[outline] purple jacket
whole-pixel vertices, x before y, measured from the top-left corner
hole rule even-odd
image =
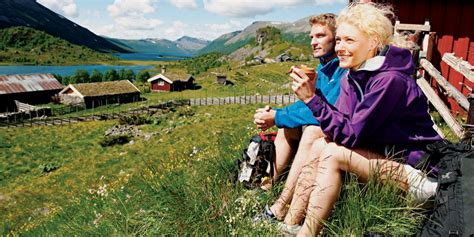
[[[408,158],[408,163],[412,165],[418,161],[426,144],[442,139],[432,127],[433,123],[429,114],[427,100],[413,78],[414,66],[410,52],[390,45],[384,56],[377,56],[368,60],[356,71],[352,70],[341,81],[340,96],[334,107],[327,103],[317,90],[316,95],[307,105],[320,123],[325,134],[333,141],[349,148],[358,147],[371,148],[380,151],[393,148],[397,151],[408,150],[404,156]]]

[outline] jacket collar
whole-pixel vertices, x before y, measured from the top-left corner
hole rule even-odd
[[[321,72],[327,75],[329,73],[334,73],[334,72],[338,66],[339,68],[339,61],[338,57],[335,57],[335,58],[331,60],[328,62],[323,63],[323,62],[320,58],[320,63],[322,67],[321,66],[320,72]]]

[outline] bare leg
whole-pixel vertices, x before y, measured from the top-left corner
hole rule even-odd
[[[339,196],[340,189],[342,184],[341,171],[351,172],[357,175],[361,181],[366,182],[370,173],[376,170],[381,172],[380,180],[386,180],[388,176],[392,181],[399,183],[403,189],[406,189],[406,175],[404,172],[403,165],[394,161],[388,160],[383,156],[364,149],[359,149],[351,150],[331,142],[328,142],[321,154],[316,177],[315,187],[310,197],[305,221],[301,230],[298,235],[303,236],[313,236],[318,234],[322,227],[321,220],[327,220],[336,201]],[[387,172],[396,173],[400,176],[387,175]]]
[[[314,182],[316,178],[317,171],[319,164],[319,160],[320,154],[323,150],[327,143],[325,138],[319,138],[314,142],[312,147],[303,163],[300,175],[298,177],[297,183],[295,188],[290,207],[287,214],[285,218],[285,223],[289,225],[293,225],[300,224],[304,218],[310,196],[315,187]]]
[[[298,148],[298,144],[302,136],[302,132],[300,128],[282,128],[278,130],[277,135],[275,139],[275,148],[276,152],[275,169],[274,179],[276,182],[283,171],[287,166],[296,153]]]
[[[317,126],[309,126],[304,129],[299,146],[292,165],[290,170],[283,190],[280,196],[275,203],[270,207],[271,211],[275,214],[278,219],[282,219],[286,214],[287,209],[287,205],[290,204],[293,195],[297,180],[302,168],[307,160],[310,153],[311,148],[315,140],[319,138],[325,136],[321,129]]]
[[[275,147],[276,155],[275,159],[273,180],[277,182],[279,178],[284,169],[286,168],[291,160],[294,156],[297,151],[299,142],[301,138],[302,132],[300,128],[281,128],[277,130],[277,135],[275,139]],[[271,180],[266,180],[262,182],[261,187],[264,190],[268,190],[271,186]]]

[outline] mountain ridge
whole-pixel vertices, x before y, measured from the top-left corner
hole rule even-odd
[[[54,12],[33,0],[2,0],[0,3],[0,29],[18,26],[23,26],[33,28],[37,30],[43,31],[53,36],[61,38],[77,45],[82,45],[100,52],[129,52],[129,51],[118,46],[93,33],[89,30],[77,24],[63,16]]]
[[[187,36],[183,36],[177,40],[173,41],[166,39],[149,38],[141,39],[128,39],[106,38],[108,40],[123,47],[125,47],[131,51],[138,53],[147,53],[160,54],[166,56],[182,56],[189,57],[195,55],[196,52],[206,46],[210,42],[205,40],[195,38]]]

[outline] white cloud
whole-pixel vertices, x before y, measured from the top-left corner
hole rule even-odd
[[[174,27],[179,28],[184,28],[188,26],[189,25],[183,22],[178,20],[179,21],[174,21],[173,24]]]
[[[137,30],[154,30],[154,29],[162,24],[162,21],[158,19],[147,19],[142,16],[135,17],[131,17],[125,16],[127,17],[118,17],[114,19],[115,23],[126,30],[128,29]]]
[[[193,9],[197,8],[197,5],[196,0],[170,0],[171,4],[172,4],[178,8]]]
[[[230,24],[234,26],[239,28],[243,27],[242,21],[241,23],[240,21],[233,19],[232,18],[229,22]]]
[[[115,0],[113,4],[107,6],[107,10],[112,17],[129,16],[134,16],[141,15],[149,13],[153,13],[155,10],[153,6],[151,5],[156,1],[154,0]]]
[[[240,22],[233,20],[232,21],[215,24],[205,24],[201,25],[195,24],[187,24],[180,21],[176,21],[172,23],[169,27],[164,28],[164,30],[160,30],[164,35],[160,36],[167,39],[173,40],[177,39],[183,36],[188,36],[205,39],[212,40],[220,36],[224,33],[235,31],[241,29]]]
[[[322,5],[329,5],[333,4],[338,3],[342,4],[347,3],[347,0],[315,0],[315,4],[319,6]]]
[[[264,14],[272,11],[272,5],[265,1],[245,0],[238,1],[232,0],[204,0],[204,7],[207,11],[215,13],[226,16],[237,17],[250,17],[261,14]]]
[[[119,34],[128,37],[129,34],[130,36],[130,32],[134,32],[134,37],[144,34],[137,32],[144,31],[151,31],[156,30],[157,27],[164,23],[159,19],[153,18],[146,18],[145,15],[156,11],[153,5],[157,0],[115,0],[113,3],[107,6],[107,10],[109,14],[113,19],[114,24],[105,28],[101,27],[99,31],[109,33],[113,30],[121,33]],[[116,35],[119,33],[115,33],[112,35]]]
[[[63,15],[67,17],[77,17],[79,14],[77,8],[77,6],[74,0],[38,0],[38,4],[39,3],[46,7],[55,12]]]
[[[304,3],[309,3],[309,0],[266,0],[268,1],[260,0],[242,0],[238,1],[234,0],[204,0],[204,7],[207,11],[215,13],[226,16],[237,17],[253,17],[257,15],[261,15],[266,14],[273,11],[276,7],[289,7]]]

